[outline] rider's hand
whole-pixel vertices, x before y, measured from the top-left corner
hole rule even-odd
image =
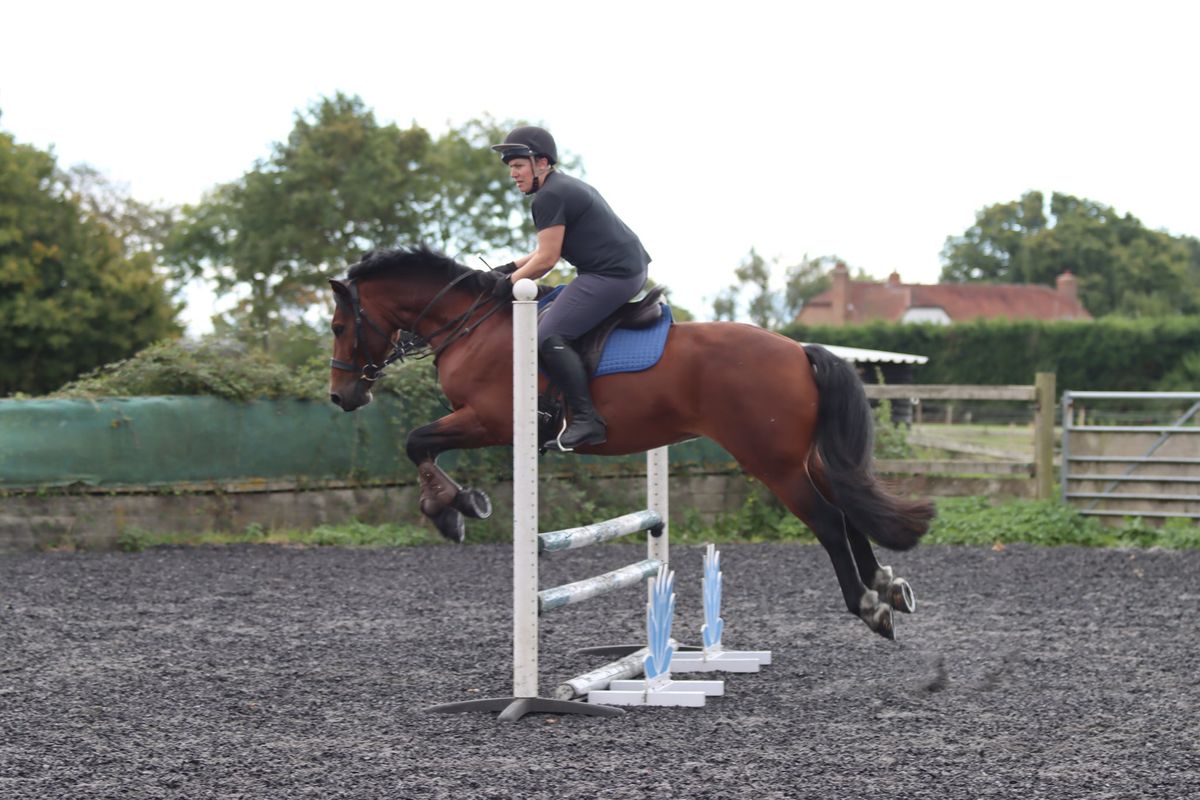
[[[513,297],[513,284],[507,275],[498,275],[499,279],[492,288],[491,293],[493,298],[502,301],[512,301]]]
[[[512,275],[518,268],[515,262],[509,262],[494,269],[494,271],[505,275]]]
[[[499,282],[506,280],[505,276],[497,270],[484,270],[478,272],[478,278],[479,284],[484,292],[490,293]]]

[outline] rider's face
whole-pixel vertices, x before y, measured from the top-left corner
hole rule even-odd
[[[528,193],[532,188],[532,183],[534,175],[532,159],[526,158],[513,158],[508,163],[510,175],[522,193]]]
[[[533,190],[533,181],[535,177],[544,178],[550,169],[549,159],[539,158],[536,164],[532,158],[513,158],[508,163],[510,175],[521,192],[527,194]]]

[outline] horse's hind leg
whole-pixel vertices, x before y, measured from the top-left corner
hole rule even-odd
[[[891,608],[880,600],[878,592],[864,583],[851,544],[852,540],[845,515],[822,495],[810,481],[806,471],[801,467],[801,475],[785,481],[763,480],[790,509],[809,526],[830,557],[848,610],[864,621],[872,630],[889,639],[895,639]]]
[[[915,596],[909,584],[905,579],[897,577],[891,567],[880,565],[867,535],[846,517],[845,524],[847,538],[856,563],[861,581],[867,586],[879,593],[881,599],[894,609],[906,613],[912,613],[916,606]],[[820,461],[812,462],[812,476],[817,490],[828,496],[833,496]]]
[[[863,583],[878,592],[882,600],[898,611],[911,614],[916,608],[915,595],[906,579],[895,576],[893,568],[879,564],[867,537],[847,520],[847,537]]]

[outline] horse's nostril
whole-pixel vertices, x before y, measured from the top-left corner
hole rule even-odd
[[[335,392],[330,394],[330,399],[334,404],[341,405],[341,396]]]

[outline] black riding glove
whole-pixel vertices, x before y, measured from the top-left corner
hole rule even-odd
[[[498,275],[498,280],[492,288],[491,293],[493,298],[500,301],[507,301],[511,302],[513,298],[513,284],[507,275]]]
[[[509,262],[494,269],[494,271],[507,276],[513,274],[518,268],[515,262]]]
[[[509,266],[515,271],[515,264],[509,263],[495,270],[481,271],[478,279],[483,291],[489,293],[498,300],[507,300],[511,301],[513,285],[509,277]]]

